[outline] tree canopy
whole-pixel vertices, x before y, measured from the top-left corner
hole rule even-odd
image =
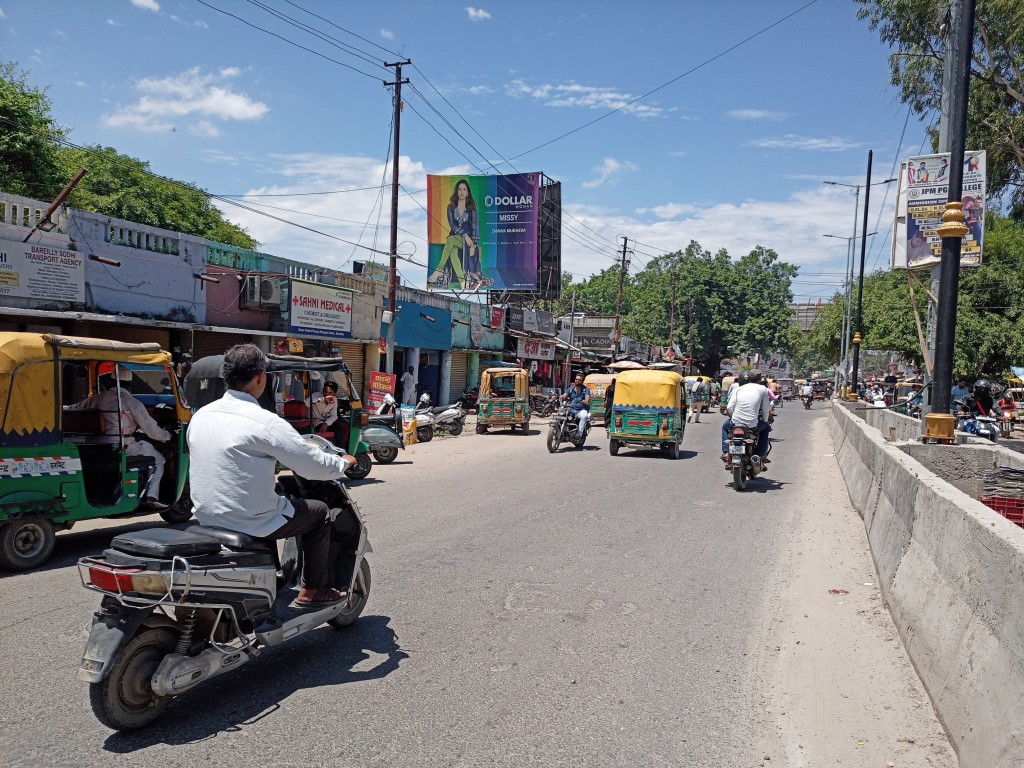
[[[968,108],[967,149],[986,149],[989,193],[995,197],[1006,192],[1013,205],[1015,218],[1024,219],[1024,78],[1021,65],[1024,60],[1024,4],[1017,0],[977,0],[971,86]],[[890,58],[891,82],[900,88],[902,99],[917,116],[930,119],[933,148],[937,148],[939,109],[941,103],[943,64],[946,54],[942,30],[947,21],[948,3],[943,0],[855,0],[860,6],[858,17],[867,21],[895,51]]]
[[[64,145],[67,133],[51,116],[51,105],[45,91],[29,85],[27,74],[12,63],[0,63],[0,190],[40,200],[52,200],[81,167],[88,172],[68,198],[68,204],[79,209],[196,236],[246,249],[254,249],[259,245],[244,229],[225,220],[204,192],[188,184],[162,178],[152,173],[148,163],[117,152],[114,148],[97,146],[77,148]]]

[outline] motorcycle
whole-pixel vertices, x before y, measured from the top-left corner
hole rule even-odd
[[[974,415],[968,403],[962,399],[955,402],[956,407],[957,429],[963,432],[987,439],[993,442],[997,442],[1000,432],[996,416]],[[998,409],[994,407],[991,413],[998,414]]]
[[[174,698],[210,678],[239,667],[261,653],[327,623],[340,630],[356,622],[368,600],[372,576],[366,555],[372,551],[363,517],[346,487],[337,481],[311,481],[292,475],[282,475],[278,480],[288,496],[325,500],[332,511],[330,585],[347,595],[345,602],[317,608],[292,607],[301,568],[296,539],[275,542],[224,529],[195,525],[182,529],[156,528],[117,535],[101,556],[83,558],[77,563],[83,586],[102,595],[99,609],[95,614],[77,677],[88,684],[92,709],[100,723],[117,730],[139,729],[155,721]],[[310,436],[324,451],[337,451],[325,438]]]
[[[758,437],[758,430],[734,424],[728,446],[729,462],[726,469],[731,469],[733,476],[733,486],[738,491],[744,490],[748,479],[752,479],[765,470],[760,456],[755,453]]]
[[[811,409],[812,404],[814,399],[814,395],[801,395],[801,399],[804,405],[805,409]]]
[[[399,450],[405,449],[402,427],[401,413],[394,396],[388,393],[374,415],[369,416],[368,425],[363,431],[364,439],[369,443],[372,455],[378,463],[387,464],[396,460]]]
[[[1000,414],[999,423],[1000,434],[1004,439],[1008,439],[1012,436],[1012,432],[1018,416],[1016,404],[1009,395],[1005,394],[997,401],[996,406],[999,410]]]
[[[467,387],[463,392],[459,402],[463,410],[467,412],[474,412],[478,409],[479,391],[478,387]]]
[[[563,441],[570,442],[578,449],[582,449],[585,443],[591,427],[590,421],[588,420],[582,436],[578,436],[578,422],[575,416],[566,405],[561,405],[550,423],[547,438],[547,447],[550,453],[556,452]]]
[[[546,396],[536,396],[531,399],[531,408],[535,414],[541,417],[545,417],[549,416],[558,410],[559,404],[559,396],[557,392],[553,392]]]
[[[459,436],[464,429],[465,415],[459,403],[455,403],[445,406],[433,407],[429,394],[424,393],[421,397],[415,411],[417,422],[417,437],[422,442],[428,442],[436,434],[449,434],[453,436]],[[420,430],[425,419],[429,419],[432,432],[425,441],[420,434]]]

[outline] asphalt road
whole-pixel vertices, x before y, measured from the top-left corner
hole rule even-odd
[[[371,529],[373,588],[363,619],[347,631],[318,629],[178,698],[155,725],[138,734],[114,734],[92,718],[86,688],[75,676],[97,596],[81,588],[73,562],[100,549],[124,523],[60,534],[54,559],[44,570],[0,577],[0,754],[8,765],[379,765],[402,766],[638,765],[721,766],[766,764],[752,761],[752,646],[765,644],[767,590],[795,510],[808,499],[815,463],[835,460],[811,454],[803,434],[826,409],[805,410],[790,404],[779,413],[771,471],[737,494],[719,459],[719,414],[704,414],[702,424],[688,425],[680,460],[625,449],[610,457],[603,428],[594,428],[586,448],[546,452],[541,422],[528,434],[502,432],[446,438],[410,448],[391,466],[375,466],[368,480],[352,485]]]

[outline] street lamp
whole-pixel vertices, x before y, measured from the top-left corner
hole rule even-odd
[[[852,268],[852,255],[855,249],[854,243],[860,236],[845,237],[832,234],[824,234],[823,237],[845,240],[847,244],[847,267],[844,276],[844,307],[841,340],[840,361],[842,365],[842,377],[845,383],[848,369],[849,345],[850,328],[852,315],[852,285],[853,281]],[[840,387],[838,366],[837,365],[836,382],[836,389]],[[878,233],[873,231],[866,236],[872,236]]]

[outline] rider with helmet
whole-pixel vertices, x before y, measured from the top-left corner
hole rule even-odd
[[[972,416],[993,416],[994,400],[991,393],[991,383],[985,379],[978,379],[974,384],[972,396],[968,397],[966,400]]]

